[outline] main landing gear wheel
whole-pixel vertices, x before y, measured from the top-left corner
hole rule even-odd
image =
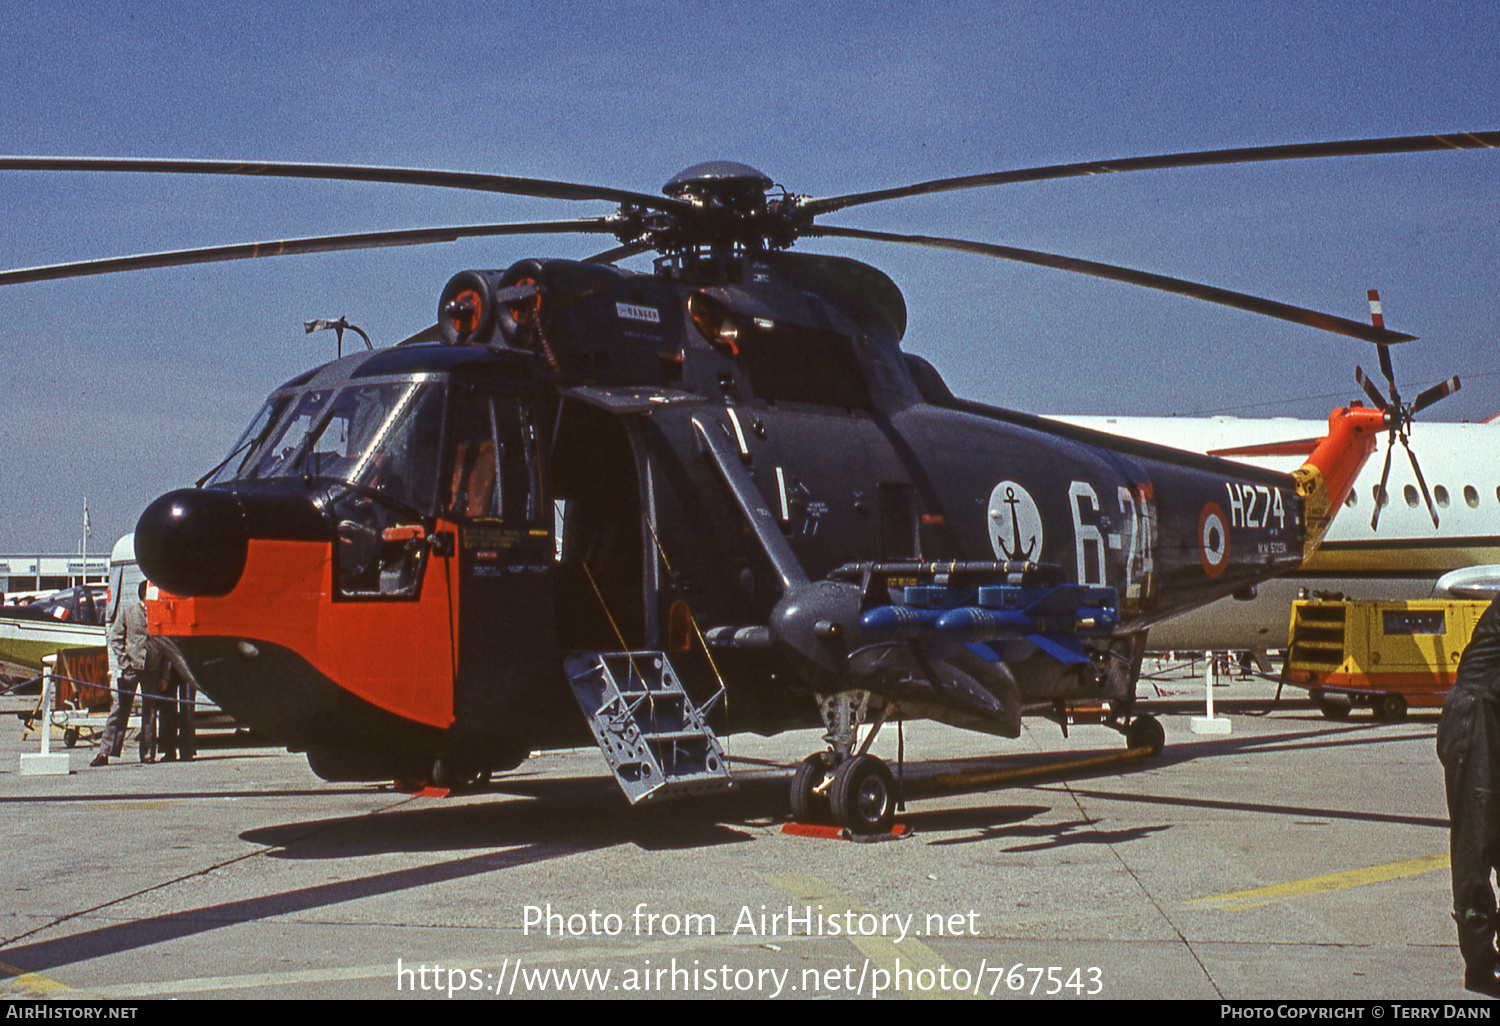
[[[856,834],[875,834],[889,832],[894,822],[895,810],[895,789],[893,777],[883,761],[872,755],[860,755],[844,761],[835,771],[829,799],[835,822]]]
[[[1131,721],[1125,732],[1128,750],[1143,750],[1149,755],[1154,756],[1160,753],[1164,745],[1165,737],[1164,729],[1156,718],[1148,715],[1137,715]]]
[[[791,816],[794,821],[809,823],[827,822],[831,816],[829,792],[834,774],[831,755],[825,752],[808,756],[798,767],[793,778],[790,795]]]

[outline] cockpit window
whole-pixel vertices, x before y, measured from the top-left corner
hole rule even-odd
[[[247,465],[241,477],[248,480],[291,476],[294,472],[292,467],[308,434],[321,419],[332,395],[331,390],[319,390],[302,395],[289,415],[284,417],[273,433],[271,441],[263,447],[265,453],[253,464]]]
[[[442,412],[442,386],[434,384],[417,382],[392,385],[371,385],[348,389],[340,395],[324,434],[333,429],[345,409],[350,414],[345,429],[362,438],[351,450],[354,463],[347,475],[337,475],[383,493],[425,513],[432,509],[436,484]]]
[[[435,500],[437,459],[441,429],[443,386],[437,383],[410,380],[349,386],[339,391],[319,390],[273,401],[263,410],[229,460],[214,472],[213,482],[298,477],[329,479],[350,482],[424,512],[431,511]]]
[[[237,478],[246,469],[254,466],[261,453],[261,448],[277,419],[290,403],[290,396],[272,396],[261,409],[225,459],[206,475],[201,483],[215,484]]]
[[[328,417],[310,443],[306,453],[298,462],[299,471],[312,476],[355,481],[363,477],[377,457],[382,441],[406,410],[418,387],[416,383],[406,382],[345,388],[336,398]]]

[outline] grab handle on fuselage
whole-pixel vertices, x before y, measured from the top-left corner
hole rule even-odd
[[[777,525],[777,521],[765,503],[736,451],[731,449],[722,426],[699,414],[692,421],[724,483],[734,498],[751,530],[757,538],[780,580],[784,594],[809,584],[809,578]]]

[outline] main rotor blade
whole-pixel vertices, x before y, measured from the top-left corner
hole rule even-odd
[[[1206,285],[1146,272],[1064,256],[984,243],[938,237],[906,235],[820,225],[815,225],[803,231],[804,235],[838,237],[919,245],[1008,259],[1147,287],[1256,313],[1376,343],[1394,343],[1410,341],[1416,337],[1331,315]]]
[[[1058,165],[940,179],[907,186],[805,201],[800,210],[814,216],[855,205],[926,194],[1036,181],[1134,171],[1253,162],[1496,147],[1500,145],[1500,132],[1485,132],[1340,141],[1194,152]]]
[[[48,280],[72,278],[125,271],[287,255],[450,242],[469,237],[561,233],[612,233],[616,223],[607,217],[564,221],[459,226],[279,240],[108,258],[0,272],[0,286]]]
[[[144,158],[82,158],[39,156],[0,156],[0,170],[87,172],[117,172],[276,177],[418,185],[566,200],[602,200],[659,210],[685,212],[695,208],[681,200],[606,187],[522,177],[446,171],[369,166],[229,161],[167,160]]]

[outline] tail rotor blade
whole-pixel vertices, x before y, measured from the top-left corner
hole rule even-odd
[[[1399,405],[1400,399],[1395,382],[1394,372],[1388,345],[1381,344],[1377,346],[1381,370],[1387,380],[1392,403]]]
[[[1414,414],[1459,390],[1461,384],[1457,375],[1420,393],[1412,403],[1411,412]]]
[[[1380,514],[1387,498],[1386,487],[1391,466],[1391,461],[1394,445],[1394,439],[1387,446],[1387,450],[1380,482],[1374,497],[1374,512],[1371,523],[1372,531],[1377,530]]]
[[[1384,411],[1390,409],[1390,404],[1363,372],[1361,367],[1356,365],[1356,380],[1373,402],[1376,408]],[[1380,346],[1383,353],[1386,347]]]
[[[1420,469],[1417,459],[1408,442],[1407,438],[1403,434],[1400,441],[1408,454],[1412,467],[1433,522],[1435,529],[1439,524],[1439,518],[1430,493]]]

